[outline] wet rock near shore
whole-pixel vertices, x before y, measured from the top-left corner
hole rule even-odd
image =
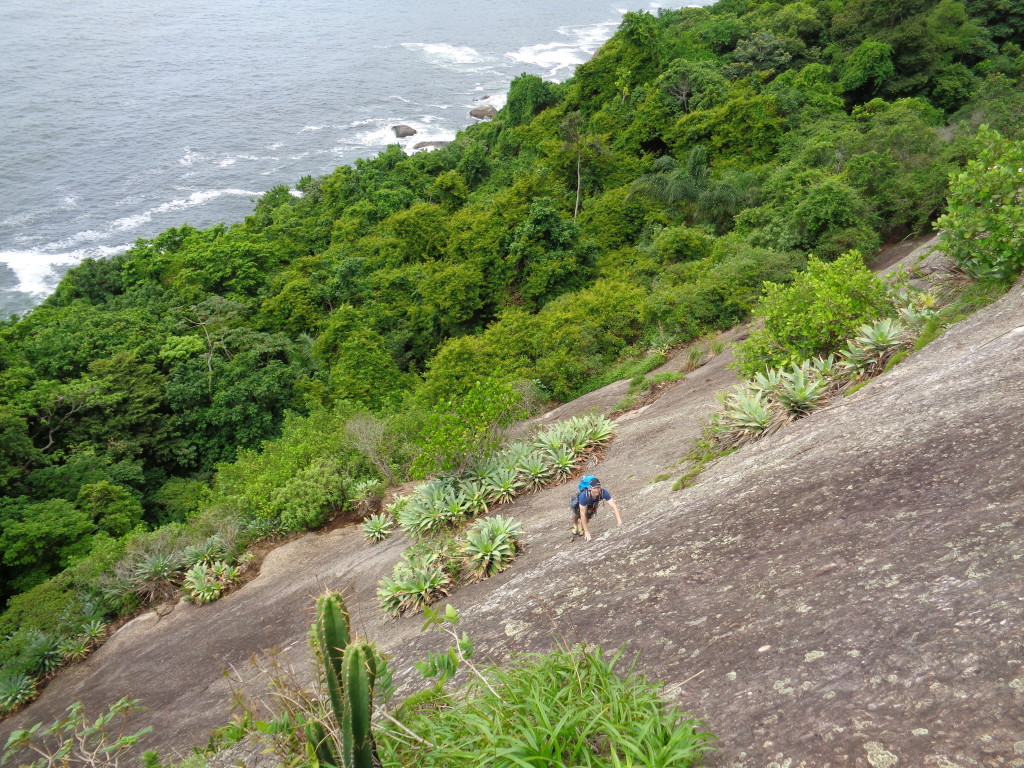
[[[497,115],[498,111],[491,105],[482,105],[471,110],[469,114],[472,118],[483,120],[492,118]]]

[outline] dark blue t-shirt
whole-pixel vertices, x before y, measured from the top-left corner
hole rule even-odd
[[[596,507],[601,500],[609,500],[612,498],[610,493],[603,488],[599,489],[588,488],[580,492],[578,502],[581,507]]]

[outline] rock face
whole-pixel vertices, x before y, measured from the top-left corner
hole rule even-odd
[[[551,649],[559,639],[626,648],[641,672],[669,683],[665,691],[720,737],[707,765],[732,768],[799,767],[1012,766],[1024,749],[1023,581],[1019,572],[1024,533],[1024,282],[855,394],[715,463],[692,488],[671,491],[680,460],[701,432],[701,420],[717,408],[714,393],[735,383],[726,353],[713,359],[651,403],[620,418],[616,437],[594,470],[623,510],[623,528],[603,509],[592,523],[594,542],[570,541],[565,484],[523,497],[501,511],[523,521],[529,545],[509,570],[484,582],[459,587],[450,598],[481,655],[499,661],[507,653]],[[275,647],[307,677],[312,674],[306,642],[312,598],[326,588],[344,590],[359,630],[395,657],[396,680],[405,694],[424,684],[410,664],[443,645],[441,636],[420,634],[418,617],[386,621],[375,605],[376,581],[389,572],[408,542],[397,536],[369,548],[356,525],[295,540],[269,554],[257,579],[209,607],[179,605],[171,614],[123,629],[83,663],[58,676],[28,709],[0,723],[0,743],[13,728],[56,717],[71,701],[84,700],[88,715],[126,695],[138,696],[149,710],[134,714],[129,726],[155,725],[138,747],[183,751],[206,743],[208,730],[227,721],[229,684],[219,672],[233,666],[257,686],[245,659],[259,649]],[[594,408],[607,412],[627,391],[624,380],[546,414],[544,424]],[[687,356],[680,354],[666,368],[680,370]]]
[[[415,143],[412,149],[435,148],[440,148],[446,146],[452,142],[448,141],[423,141]]]
[[[497,110],[491,105],[482,105],[472,109],[469,114],[472,117],[476,119],[490,119],[497,115]]]
[[[396,137],[401,138],[409,137],[417,134],[417,131],[408,125],[400,124],[391,127]]]

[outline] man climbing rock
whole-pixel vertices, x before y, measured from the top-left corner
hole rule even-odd
[[[570,504],[573,527],[573,541],[577,535],[583,535],[586,541],[592,541],[588,523],[591,518],[595,516],[601,500],[608,501],[616,517],[617,525],[621,526],[622,520],[619,508],[609,492],[601,487],[601,482],[596,476],[588,475],[580,481],[577,493],[573,495]],[[585,509],[586,513],[581,516],[581,509]]]

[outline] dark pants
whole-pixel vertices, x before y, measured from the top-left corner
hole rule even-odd
[[[597,505],[586,507],[586,517],[587,521],[591,520],[596,515],[597,509]],[[571,519],[574,525],[580,520],[580,508],[578,505],[571,511]]]

